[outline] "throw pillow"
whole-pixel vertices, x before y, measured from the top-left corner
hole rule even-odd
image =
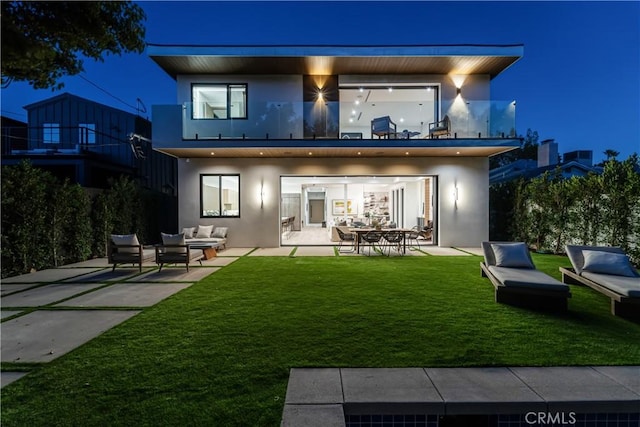
[[[121,245],[132,245],[139,246],[140,244],[136,234],[129,234],[127,235],[111,235],[111,240],[116,246]],[[139,253],[139,248],[135,247],[125,247],[121,248],[118,248],[118,253],[126,253],[135,254]]]
[[[188,228],[183,228],[181,232],[185,234],[185,238],[193,238],[194,236],[195,231],[195,227],[186,227]]]
[[[213,225],[199,225],[198,228],[195,238],[207,238],[211,237],[211,234],[213,229]]]
[[[496,262],[496,266],[501,267],[534,269],[535,268],[529,256],[528,249],[525,243],[520,242],[518,243],[491,244],[492,250],[493,250]]]
[[[186,245],[185,238],[185,234],[183,233],[175,234],[171,234],[161,233],[162,239],[164,245]],[[172,246],[166,248],[165,253],[187,253],[187,247],[170,247]]]
[[[212,237],[217,238],[226,238],[228,227],[215,227]]]
[[[620,276],[633,277],[637,276],[629,261],[629,258],[624,254],[614,253],[602,251],[583,250],[584,264],[582,270],[594,273],[607,274]]]

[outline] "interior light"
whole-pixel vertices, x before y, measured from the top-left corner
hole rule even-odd
[[[400,120],[399,120],[401,123],[404,122],[404,118],[400,118]]]
[[[359,100],[355,100],[355,104],[358,105],[360,104],[360,101]]]
[[[429,92],[433,90],[432,89],[431,87],[427,87],[427,91]]]
[[[353,118],[349,118],[349,122],[352,123],[353,123],[354,119],[353,121]]]
[[[356,110],[352,110],[351,114],[354,115],[356,114]]]
[[[390,86],[388,89],[389,92],[392,92],[393,90],[392,86],[391,88]]]
[[[359,88],[359,92],[363,92],[364,89],[361,87]]]

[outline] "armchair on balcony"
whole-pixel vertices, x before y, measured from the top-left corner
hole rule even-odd
[[[445,135],[449,136],[451,133],[451,122],[448,116],[449,115],[445,115],[441,121],[429,123],[429,138],[438,137],[441,135]]]
[[[374,135],[380,138],[396,138],[396,124],[391,120],[389,116],[382,116],[384,117],[374,118],[371,122],[371,131],[372,139]]]

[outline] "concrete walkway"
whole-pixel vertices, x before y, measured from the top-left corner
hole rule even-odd
[[[290,373],[281,426],[330,427],[346,426],[346,416],[368,416],[380,414],[449,416],[519,414],[523,417],[528,413],[565,413],[592,414],[596,413],[621,414],[636,414],[640,412],[640,366],[600,367],[514,367],[478,368],[294,368]]]
[[[2,322],[0,326],[2,352],[0,361],[18,363],[43,363],[50,362],[136,315],[146,308],[156,304],[230,264],[253,249],[226,250],[220,256],[202,262],[202,266],[197,265],[190,268],[188,273],[183,266],[167,266],[160,273],[154,263],[145,263],[141,273],[138,268],[120,267],[113,271],[105,258],[91,260],[5,279],[0,284]],[[5,372],[0,373],[0,388],[22,378],[27,372]]]

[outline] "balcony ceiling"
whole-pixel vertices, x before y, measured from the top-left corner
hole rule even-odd
[[[182,74],[254,74],[336,75],[345,74],[393,75],[408,74],[488,74],[492,79],[523,56],[523,45],[480,46],[476,45],[448,46],[345,46],[338,47],[318,46],[181,46],[149,45],[147,51],[150,57],[168,74],[174,78]]]
[[[257,141],[231,144],[198,142],[199,146],[192,144],[188,147],[175,148],[153,147],[158,151],[180,158],[327,158],[338,157],[342,158],[373,157],[488,157],[512,150],[520,146],[520,141],[516,139],[493,139],[489,140],[461,139],[429,140],[435,142],[431,143],[416,142],[412,140],[403,143],[402,140],[383,140],[374,146],[370,141],[361,144],[353,143],[346,143],[342,140],[337,140],[337,143],[323,143],[323,141],[331,141],[336,142],[336,140],[310,140],[281,143],[270,141],[268,145],[261,145]]]

